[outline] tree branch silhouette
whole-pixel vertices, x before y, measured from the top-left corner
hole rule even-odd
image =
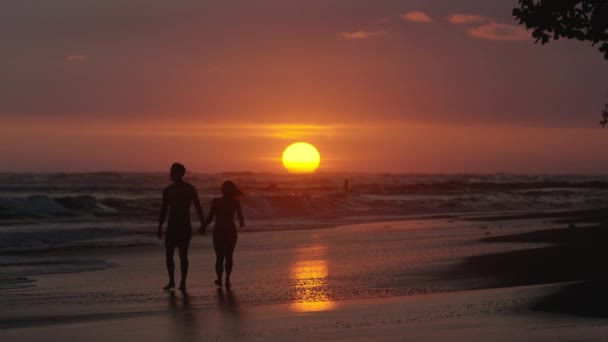
[[[608,0],[519,0],[519,7],[513,9],[513,16],[528,29],[533,29],[532,37],[536,38],[536,43],[547,44],[551,39],[556,40],[563,38],[591,42],[592,46],[599,45],[599,51],[604,54],[604,58],[608,60]],[[600,123],[604,128],[608,123],[608,104],[606,104],[602,112],[602,119]]]
[[[608,123],[608,104],[606,104],[602,113],[602,121],[601,119],[600,123],[604,128]]]
[[[574,39],[591,42],[593,46],[600,44],[599,50],[604,54],[604,58],[608,59],[608,0],[519,0],[520,7],[513,10],[513,15],[528,29],[533,29],[532,36],[543,44],[548,43],[551,39],[556,40],[561,38]]]

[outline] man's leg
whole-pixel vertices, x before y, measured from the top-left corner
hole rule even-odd
[[[175,287],[174,274],[174,268],[175,268],[173,259],[175,247],[174,245],[166,240],[165,246],[166,254],[166,265],[169,277],[169,283],[163,289],[168,290],[174,287]]]
[[[188,255],[187,256],[189,246],[186,244],[184,244],[179,247],[180,264],[181,272],[181,277],[180,288],[181,290],[185,290],[189,264]]]

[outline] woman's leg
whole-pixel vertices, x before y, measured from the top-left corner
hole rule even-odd
[[[223,270],[223,265],[225,256],[224,255],[224,249],[222,245],[223,245],[221,239],[214,235],[213,241],[216,258],[215,268],[217,277],[216,284],[221,285]]]
[[[238,237],[236,232],[235,231],[233,235],[231,234],[230,238],[226,240],[225,246],[226,248],[225,259],[226,257],[226,262],[225,266],[226,270],[226,286],[230,287],[230,278],[233,266],[233,255],[237,240]]]

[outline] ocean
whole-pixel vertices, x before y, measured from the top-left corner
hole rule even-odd
[[[510,213],[589,209],[608,207],[608,176],[572,175],[512,175],[508,174],[468,175],[363,174],[339,173],[306,175],[239,173],[187,174],[186,180],[197,188],[204,210],[208,209],[211,199],[219,195],[221,182],[231,179],[246,193],[241,203],[246,221],[245,231],[281,231],[328,227],[345,224],[497,213]],[[112,267],[111,263],[101,260],[58,258],[57,252],[77,252],[120,247],[125,248],[158,244],[155,235],[162,190],[170,182],[168,174],[142,173],[105,173],[64,173],[44,174],[0,173],[0,247],[2,278],[12,284],[19,278],[40,274],[74,272]],[[193,228],[199,227],[193,209]],[[19,281],[15,286],[26,286]]]

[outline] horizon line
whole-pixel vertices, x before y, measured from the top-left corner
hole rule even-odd
[[[301,177],[303,176],[347,174],[356,175],[406,175],[415,176],[419,175],[423,176],[440,175],[438,176],[461,175],[470,175],[474,176],[495,175],[526,176],[542,175],[557,176],[608,176],[608,172],[604,173],[597,173],[591,172],[583,173],[561,172],[509,172],[505,171],[489,172],[463,172],[459,171],[451,172],[419,172],[397,171],[380,171],[376,172],[356,171],[320,171],[309,173],[296,173],[269,171],[253,171],[246,170],[242,171],[223,171],[213,172],[187,171],[186,178],[188,174],[199,175],[281,175]],[[107,170],[93,171],[14,171],[0,170],[0,175],[17,174],[33,174],[42,175],[65,174],[84,175],[123,174],[144,175],[169,174],[167,170],[159,171],[111,171]]]

